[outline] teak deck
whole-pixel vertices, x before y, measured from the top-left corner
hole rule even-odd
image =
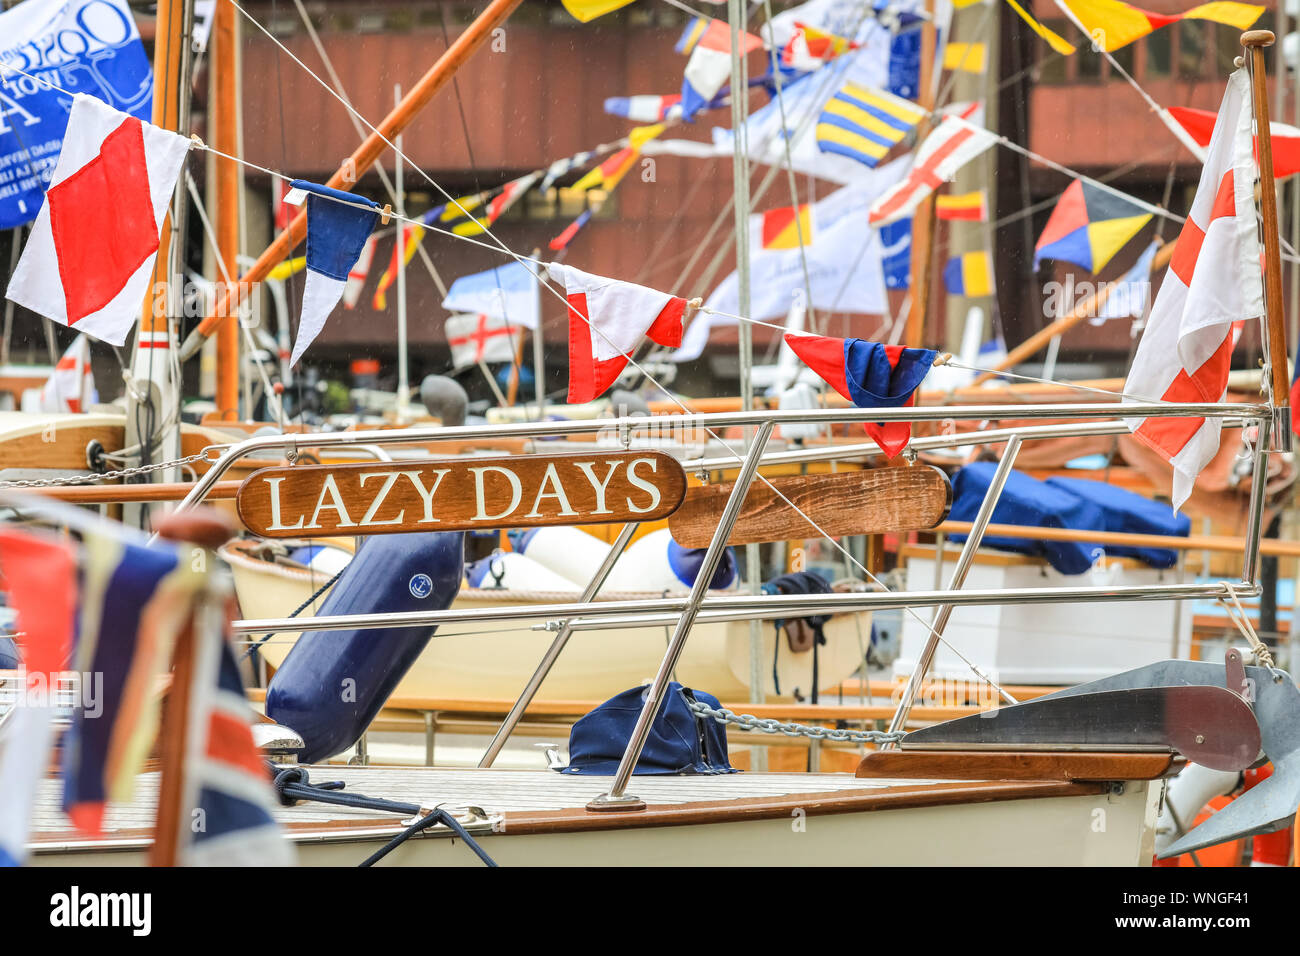
[[[647,810],[627,813],[590,813],[584,807],[611,779],[540,771],[321,766],[308,768],[312,782],[345,781],[346,791],[425,806],[479,806],[498,819],[497,831],[509,834],[621,829],[788,817],[796,807],[810,816],[1103,793],[1106,784],[1053,781],[958,782],[929,780],[859,779],[850,774],[750,773],[710,776],[635,776],[630,789],[649,804]],[[43,783],[33,814],[31,843],[36,852],[129,850],[151,844],[158,783],[157,773],[140,774],[133,802],[109,806],[102,839],[79,834],[59,809],[60,786],[52,777]],[[401,831],[403,815],[313,803],[278,809],[277,816],[293,840],[315,841],[371,835],[377,838]]]

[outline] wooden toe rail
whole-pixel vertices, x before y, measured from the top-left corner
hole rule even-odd
[[[1186,763],[1184,757],[1171,753],[1138,753],[983,751],[910,751],[891,750],[869,753],[863,758],[856,772],[856,777],[915,779],[1085,781],[1151,780],[1174,774]]]

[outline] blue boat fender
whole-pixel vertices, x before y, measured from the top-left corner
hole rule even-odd
[[[436,626],[410,626],[369,629],[304,631],[268,684],[265,713],[273,720],[300,733],[306,744],[299,758],[303,763],[319,762],[346,750],[356,743],[433,636]],[[463,532],[424,532],[377,536],[366,540],[322,605],[318,615],[445,610],[456,597],[463,577]]]

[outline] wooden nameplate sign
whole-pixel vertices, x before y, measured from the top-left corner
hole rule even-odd
[[[659,520],[673,513],[683,501],[687,476],[676,459],[660,452],[610,452],[578,455],[486,457],[265,468],[248,475],[235,497],[240,518],[253,533],[270,538],[509,528]]]
[[[952,501],[951,485],[942,470],[925,464],[826,474],[793,476],[768,479],[777,491],[755,478],[728,542],[733,545],[819,537],[823,534],[838,536],[930,529],[947,517]],[[733,485],[729,483],[689,489],[681,508],[672,515],[669,524],[673,538],[681,546],[691,548],[707,547],[719,522]],[[778,490],[795,508],[776,494]]]

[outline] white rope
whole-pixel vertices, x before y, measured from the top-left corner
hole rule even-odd
[[[1279,673],[1270,650],[1258,635],[1238,597],[1235,586],[1230,581],[1223,581],[1223,586],[1228,594],[1228,600],[1218,597],[1218,603],[1222,604],[1233,622],[1248,642],[1259,665],[1268,668],[1275,676]]]

